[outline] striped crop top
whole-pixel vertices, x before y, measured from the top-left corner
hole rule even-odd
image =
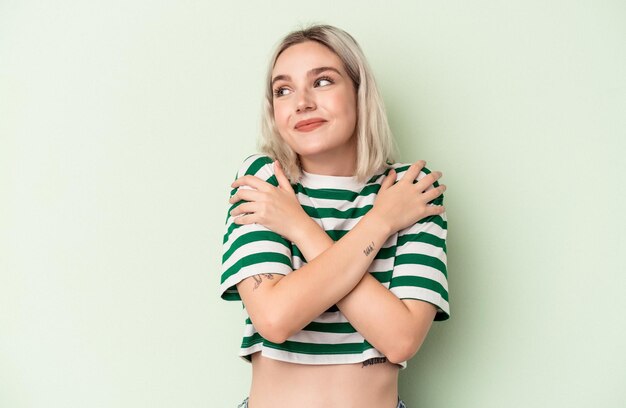
[[[400,299],[417,299],[432,303],[438,309],[434,320],[446,320],[449,316],[446,246],[447,222],[445,214],[428,217],[390,236],[379,251],[368,269],[371,274]],[[304,364],[337,364],[360,363],[370,359],[384,356],[357,332],[337,307],[333,306],[283,343],[278,344],[267,341],[257,332],[244,307],[245,326],[239,355],[249,361],[252,354],[259,351],[266,357],[288,362]],[[235,225],[231,216],[227,217],[224,236],[220,293],[224,300],[242,300],[235,285],[247,277],[263,273],[287,274],[303,266],[307,262],[296,246],[278,234],[258,224]],[[387,174],[387,170],[371,177],[366,183],[359,183],[355,177],[328,176],[304,173],[299,183],[293,186],[299,201],[306,213],[320,225],[335,242],[355,226],[359,219],[371,209],[381,184]],[[236,177],[254,175],[274,185],[279,185],[273,172],[272,159],[257,153],[245,160]],[[399,181],[408,169],[409,164],[393,164]],[[440,204],[444,201],[441,195],[432,204]],[[431,172],[424,168],[418,179]],[[406,361],[400,366],[406,368]]]

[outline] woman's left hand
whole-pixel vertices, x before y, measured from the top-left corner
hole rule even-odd
[[[297,235],[299,231],[305,230],[305,226],[314,221],[308,216],[301,206],[293,189],[283,171],[278,161],[274,161],[274,167],[275,175],[279,184],[278,188],[255,176],[249,175],[238,178],[231,186],[235,188],[243,186],[251,187],[251,189],[239,188],[235,194],[228,201],[233,204],[241,200],[248,201],[231,210],[230,215],[236,217],[233,222],[238,225],[257,223],[283,236],[293,242],[297,242]]]

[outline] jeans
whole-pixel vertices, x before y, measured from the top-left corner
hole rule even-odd
[[[248,398],[246,398],[242,403],[238,405],[238,408],[248,408]],[[399,399],[398,398],[398,403],[396,408],[407,408],[407,407],[403,401]]]

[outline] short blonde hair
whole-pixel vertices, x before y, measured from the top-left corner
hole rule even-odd
[[[360,182],[365,182],[376,172],[389,167],[388,162],[393,161],[395,150],[392,134],[387,121],[383,100],[378,90],[373,74],[359,45],[351,35],[341,29],[328,25],[313,25],[287,34],[276,48],[270,60],[266,77],[265,96],[263,101],[260,150],[281,163],[287,176],[293,184],[298,182],[303,174],[297,154],[283,141],[275,125],[273,105],[273,91],[271,85],[271,75],[276,61],[283,51],[291,46],[308,41],[315,41],[325,46],[335,53],[343,63],[345,69],[352,81],[357,92],[357,162],[355,175]]]

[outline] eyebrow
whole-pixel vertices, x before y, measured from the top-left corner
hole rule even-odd
[[[322,67],[314,68],[310,70],[307,72],[307,76],[314,76],[319,74],[325,71],[333,71],[337,73],[338,75],[342,76],[342,74],[336,68],[332,67],[329,67],[325,66],[327,67]],[[276,81],[283,80],[291,81],[291,77],[287,75],[278,75],[272,79],[271,84],[272,88]]]

